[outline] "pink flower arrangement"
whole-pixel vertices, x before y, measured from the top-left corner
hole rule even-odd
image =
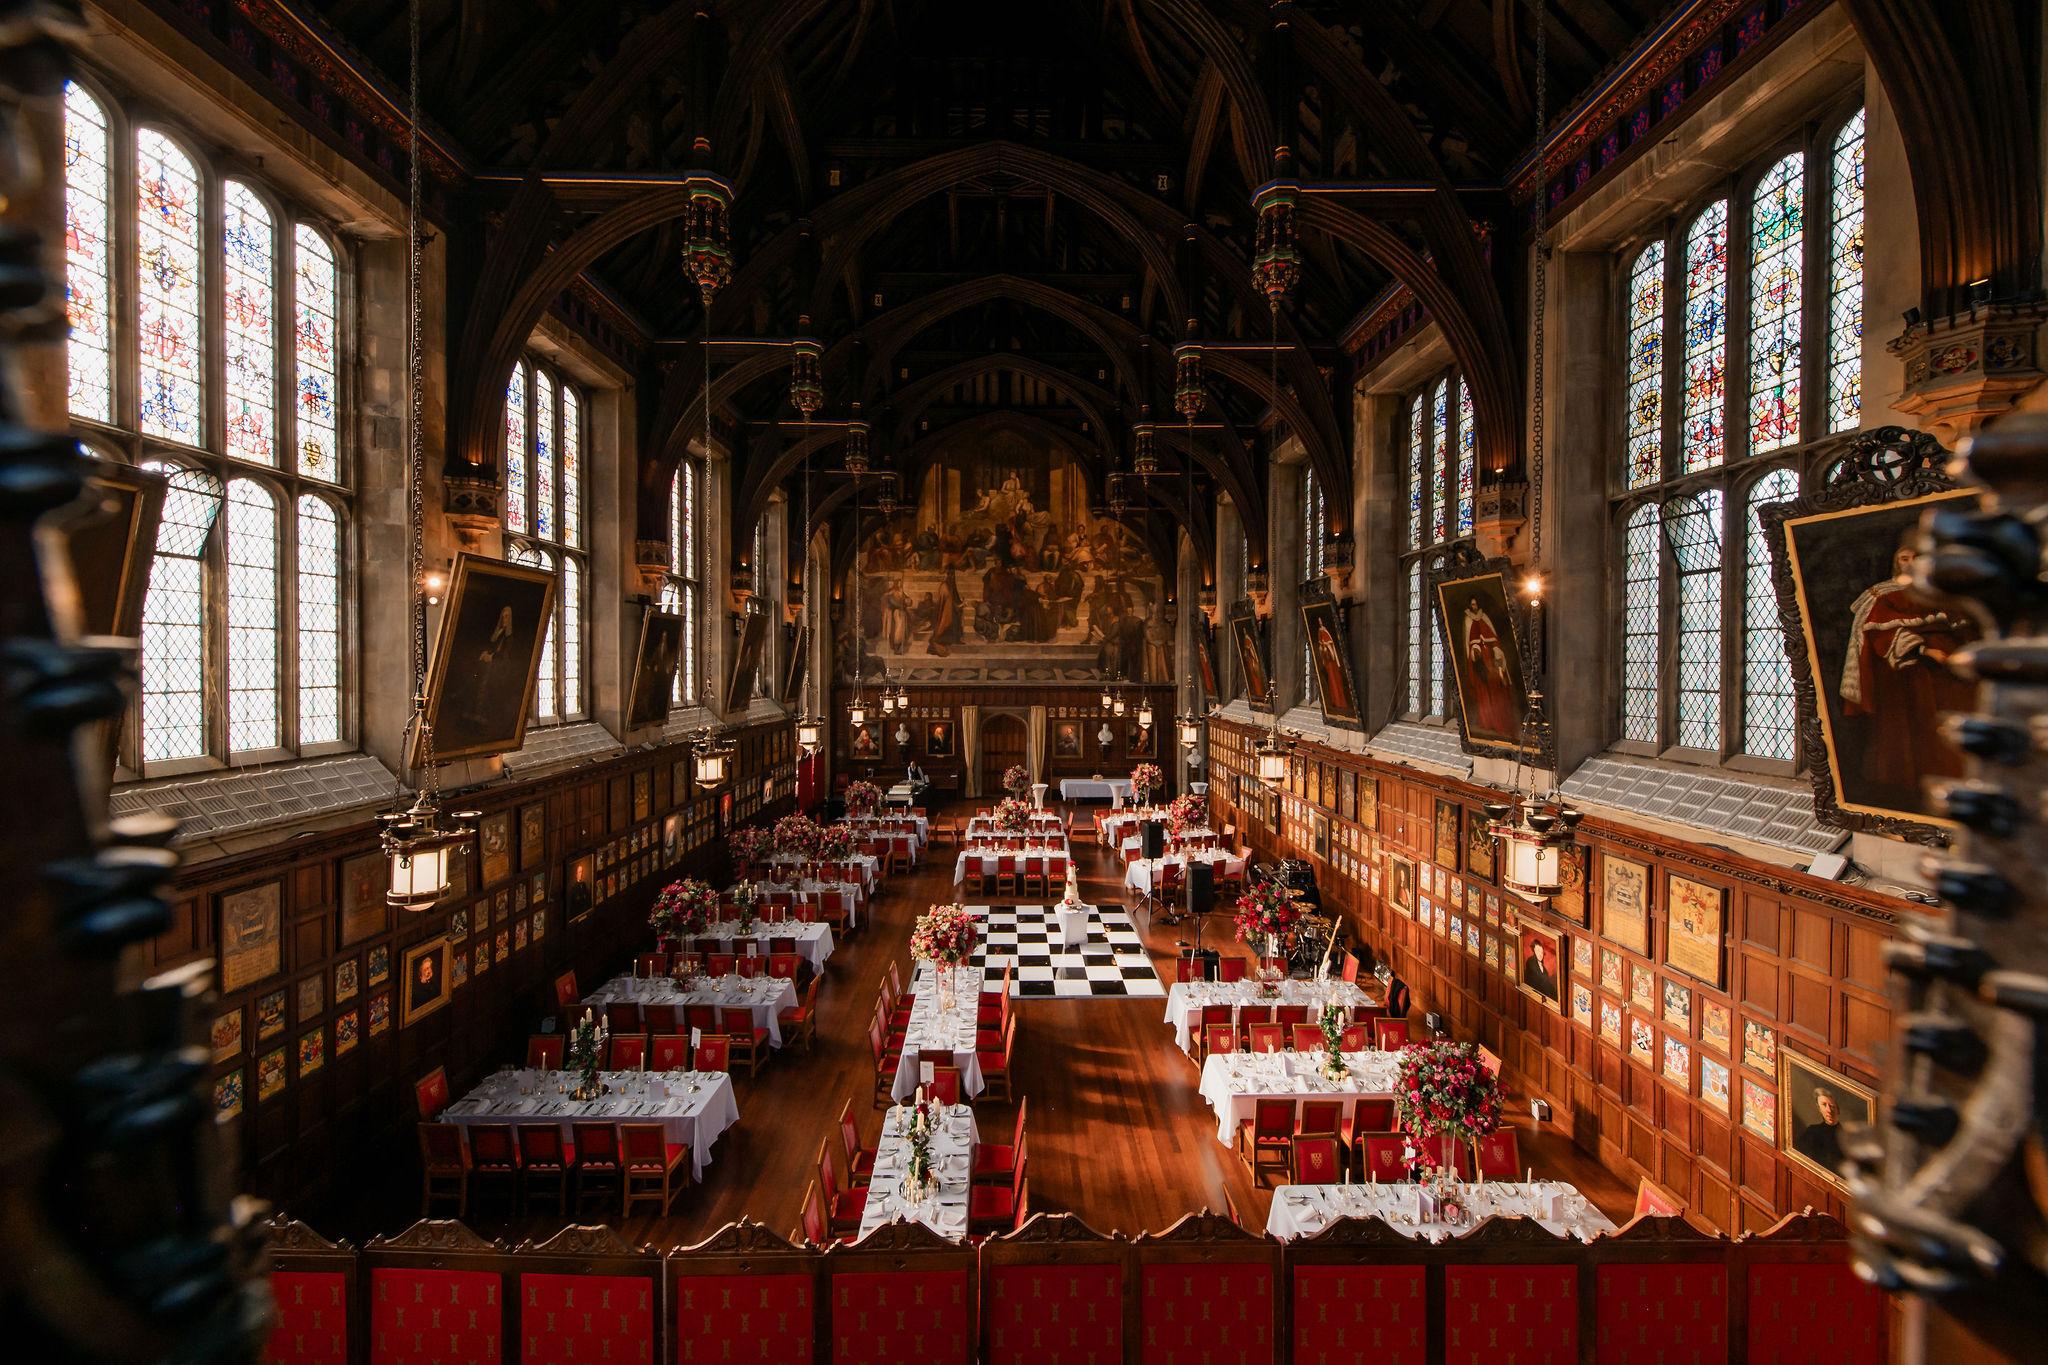
[[[1130,774],[1134,800],[1140,805],[1147,804],[1153,793],[1163,791],[1165,784],[1163,772],[1156,763],[1145,762],[1137,765]]]
[[[1299,928],[1301,914],[1300,905],[1273,880],[1252,883],[1237,899],[1234,918],[1236,938],[1260,947],[1269,936],[1277,936],[1284,946],[1290,946]]]
[[[712,920],[717,909],[717,896],[711,886],[699,880],[686,878],[670,883],[656,896],[648,921],[657,936],[662,939],[691,936],[702,932]]]
[[[1191,829],[1200,828],[1206,825],[1208,817],[1206,802],[1203,798],[1190,793],[1175,799],[1166,809],[1166,817],[1170,834],[1178,838]]]
[[[734,864],[741,867],[750,866],[759,862],[772,852],[772,839],[769,830],[758,826],[747,826],[734,830],[727,838],[727,849]]]
[[[848,824],[833,824],[818,828],[813,845],[815,856],[822,861],[842,861],[854,855],[857,844],[856,831]]]
[[[879,807],[883,798],[883,792],[877,784],[863,779],[850,784],[844,794],[844,803],[849,814],[862,815],[870,813]]]
[[[994,809],[992,817],[995,828],[1007,832],[1021,832],[1028,828],[1030,809],[1024,801],[1011,797],[998,802]]]
[[[1495,1132],[1501,1123],[1502,1101],[1497,1077],[1481,1062],[1473,1045],[1465,1043],[1412,1044],[1401,1051],[1395,1088],[1396,1109],[1403,1131],[1420,1138],[1449,1137],[1468,1143]]]
[[[814,857],[819,826],[808,817],[800,814],[789,814],[777,821],[773,828],[772,842],[776,853],[801,857]]]
[[[1022,764],[1013,764],[1006,769],[1002,777],[1002,787],[1014,796],[1021,798],[1024,792],[1029,788],[1030,780],[1027,769]]]
[[[932,905],[915,923],[910,943],[911,954],[914,960],[931,962],[948,967],[958,967],[970,959],[979,937],[975,918],[957,905]]]

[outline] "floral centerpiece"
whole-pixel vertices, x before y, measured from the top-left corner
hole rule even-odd
[[[933,906],[915,922],[909,950],[914,960],[933,963],[939,982],[942,1009],[951,1010],[953,991],[952,971],[972,957],[978,938],[978,927],[973,916],[957,905],[942,904]]]
[[[1022,764],[1012,764],[1004,771],[1001,781],[1002,788],[1013,796],[1021,799],[1030,786],[1029,772]]]
[[[866,780],[857,780],[850,784],[844,794],[844,803],[849,814],[857,816],[869,814],[879,807],[883,798],[883,792],[877,784]]]
[[[1448,1137],[1467,1144],[1498,1130],[1503,1105],[1497,1078],[1481,1061],[1474,1045],[1463,1043],[1412,1044],[1401,1051],[1395,1090],[1396,1112],[1404,1132],[1424,1140]]]
[[[735,866],[742,869],[750,868],[763,860],[773,851],[771,833],[761,826],[747,826],[733,830],[727,839],[728,853]]]
[[[807,816],[800,814],[789,814],[777,821],[773,828],[772,839],[774,850],[777,854],[806,858],[815,856],[816,843],[820,827]]]
[[[937,1193],[938,1177],[932,1150],[933,1137],[939,1122],[936,1104],[923,1099],[921,1089],[918,1097],[906,1114],[906,1129],[907,1151],[901,1191],[906,1202],[914,1205],[923,1204]]]
[[[1176,838],[1184,836],[1187,831],[1205,826],[1208,818],[1207,804],[1204,798],[1190,793],[1174,799],[1166,808],[1166,817],[1169,833]]]
[[[741,881],[732,888],[730,895],[736,914],[739,934],[743,936],[751,933],[757,917],[757,908],[760,898],[759,886],[750,881]]]
[[[685,878],[671,883],[658,894],[649,915],[649,923],[659,942],[700,934],[710,924],[717,908],[717,894],[708,884],[696,879]]]
[[[1333,997],[1324,1002],[1319,1012],[1318,1023],[1323,1040],[1322,1075],[1327,1079],[1341,1082],[1348,1077],[1348,1068],[1343,1058],[1342,1045],[1343,1033],[1348,1021],[1348,1011]]]
[[[593,1100],[607,1089],[599,1078],[605,1045],[608,1039],[608,1026],[587,1007],[582,1017],[573,1027],[568,1040],[567,1061],[569,1068],[580,1073],[578,1084],[570,1093],[572,1098],[581,1101]]]
[[[1157,764],[1149,762],[1137,764],[1131,773],[1130,778],[1135,805],[1142,806],[1149,804],[1152,793],[1164,791],[1165,781],[1163,773]]]
[[[817,826],[812,845],[814,857],[823,862],[841,862],[853,856],[858,844],[856,832],[852,826],[844,824]]]
[[[1236,901],[1234,924],[1237,939],[1256,946],[1262,959],[1277,961],[1290,949],[1299,931],[1303,914],[1300,905],[1277,881],[1270,879],[1249,884]],[[1262,962],[1259,974],[1262,995],[1275,996],[1283,969]]]
[[[1023,832],[1029,825],[1030,807],[1020,799],[1010,796],[997,803],[994,809],[992,819],[996,830],[1013,833]]]

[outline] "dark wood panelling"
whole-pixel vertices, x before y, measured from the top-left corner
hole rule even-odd
[[[1055,787],[1062,777],[1125,776],[1138,761],[1157,762],[1171,783],[1174,766],[1174,689],[1170,686],[1128,687],[1123,691],[1129,707],[1125,717],[1106,716],[1100,704],[1102,685],[1050,684],[1038,688],[1011,685],[911,686],[911,711],[901,720],[912,735],[909,745],[899,745],[895,737],[899,716],[882,716],[873,708],[875,693],[869,692],[870,720],[882,743],[876,758],[855,758],[850,751],[851,726],[834,725],[835,770],[855,776],[898,775],[913,756],[923,765],[940,794],[964,793],[964,750],[959,728],[962,706],[979,706],[985,716],[992,712],[1027,714],[1032,705],[1047,707],[1047,733],[1044,738],[1045,779]],[[1150,753],[1133,753],[1128,741],[1140,697],[1151,700],[1155,720]],[[926,749],[926,727],[933,722],[950,722],[956,737],[953,756],[931,756]],[[1054,752],[1054,729],[1063,720],[1080,725],[1081,754],[1063,758]],[[841,685],[834,690],[834,714],[843,718],[853,691]],[[1106,720],[1114,736],[1109,746],[1100,745],[1097,733]]]

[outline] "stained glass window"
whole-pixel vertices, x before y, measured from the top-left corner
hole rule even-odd
[[[1418,561],[1409,566],[1407,590],[1407,642],[1406,710],[1410,714],[1419,714],[1421,710],[1424,642],[1421,577],[1423,572]]]
[[[1431,529],[1433,542],[1440,542],[1448,538],[1450,487],[1448,461],[1448,381],[1438,381],[1432,395],[1430,448],[1431,488]]]
[[[1625,404],[1625,487],[1636,488],[1657,482],[1662,478],[1664,366],[1664,246],[1660,240],[1644,248],[1628,271],[1627,293],[1627,343]]]
[[[579,714],[583,710],[581,688],[582,606],[581,568],[577,557],[565,555],[562,561],[562,572],[559,590],[561,605],[559,616],[562,627],[561,646],[561,677],[562,711],[564,716]]]
[[[561,541],[566,545],[580,548],[582,541],[581,456],[581,402],[576,388],[565,384],[561,391],[562,416],[561,433]]]
[[[555,614],[550,618],[543,640],[533,709],[535,720],[552,722],[559,718],[559,683],[556,670],[557,627],[561,614],[561,599],[558,591]],[[508,562],[540,569],[552,574],[556,568],[555,558],[545,550],[529,545],[518,545],[511,548],[507,556]]]
[[[1753,195],[1750,222],[1749,453],[1764,453],[1798,441],[1800,423],[1804,158],[1796,153],[1780,160],[1766,172]]]
[[[1651,743],[1659,741],[1661,594],[1661,567],[1659,514],[1655,505],[1642,505],[1629,516],[1624,537],[1624,574],[1622,734],[1629,740]]]
[[[1321,487],[1312,466],[1305,463],[1302,467],[1303,518],[1303,582],[1314,582],[1322,577],[1326,560],[1327,512]],[[1302,699],[1305,704],[1316,699],[1316,674],[1311,647],[1305,631],[1302,646]]]
[[[1422,543],[1423,510],[1426,497],[1424,415],[1423,397],[1418,395],[1410,404],[1407,472],[1408,526],[1407,544],[1409,549],[1419,548]]]
[[[1721,734],[1722,612],[1722,495],[1718,489],[1708,489],[1666,505],[1665,526],[1675,569],[1677,684],[1677,741],[1681,746],[1713,752],[1719,750]]]
[[[298,720],[300,745],[330,744],[341,739],[340,559],[339,520],[335,509],[322,498],[307,493],[297,500]]]
[[[139,422],[144,433],[195,446],[202,440],[201,218],[199,177],[193,163],[167,136],[146,128],[136,136],[139,396]]]
[[[339,448],[337,436],[337,327],[338,305],[337,270],[333,252],[320,232],[301,223],[294,230],[295,277],[294,282],[294,382],[298,469],[303,474],[332,482],[339,479]]]
[[[505,484],[505,521],[508,532],[524,533],[529,529],[527,481],[528,477],[528,426],[527,377],[524,365],[514,365],[508,385],[506,403]]]
[[[1743,615],[1743,753],[1790,761],[1796,756],[1796,710],[1789,664],[1772,577],[1772,558],[1760,512],[1764,506],[1797,496],[1796,474],[1781,468],[1754,482],[1747,496]]]
[[[1726,201],[1718,201],[1700,213],[1687,233],[1685,263],[1684,369],[1682,419],[1683,469],[1688,473],[1721,464],[1725,453],[1724,433],[1728,219]]]
[[[696,628],[698,592],[696,554],[697,465],[693,459],[683,458],[671,483],[670,514],[671,566],[675,581],[677,609],[683,620],[681,657],[676,686],[676,702],[685,703],[695,700],[698,673]]]
[[[1460,376],[1456,379],[1458,436],[1458,454],[1456,472],[1456,504],[1455,535],[1461,536],[1472,534],[1476,485],[1476,437],[1472,399],[1469,388]]]
[[[205,471],[153,463],[144,467],[167,477],[167,488],[145,597],[141,646],[142,712],[142,757],[148,762],[200,757],[208,752],[205,695],[208,657],[203,557],[223,500],[220,480]]]
[[[279,589],[279,535],[276,499],[262,484],[241,478],[228,484],[225,549],[227,622],[229,752],[244,752],[277,747],[280,737],[278,617]]]
[[[76,417],[107,423],[113,421],[112,376],[112,247],[110,206],[112,198],[111,143],[106,114],[97,100],[73,81],[65,86],[65,228],[67,312],[70,330],[67,348],[69,411]]]
[[[535,398],[533,421],[534,443],[534,474],[533,515],[535,533],[544,539],[559,540],[555,511],[556,483],[556,406],[554,381],[545,369],[537,369],[534,374]]]
[[[275,464],[275,237],[271,215],[257,194],[246,185],[232,180],[224,186],[222,234],[226,454],[260,464]]]
[[[1831,433],[1852,429],[1860,425],[1863,345],[1863,302],[1865,113],[1859,109],[1836,137],[1830,161],[1831,202],[1830,206],[1828,336],[1828,428]]]

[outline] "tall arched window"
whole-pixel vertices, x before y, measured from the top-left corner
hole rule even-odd
[[[1805,147],[1779,148],[1673,220],[1673,235],[1640,245],[1619,258],[1623,368],[1614,501],[1620,615],[1618,739],[1645,751],[1715,761],[1742,759],[1788,764],[1796,759],[1791,683],[1760,515],[1762,506],[1798,496],[1803,446],[1857,421],[1860,388],[1861,112],[1857,111]],[[1830,206],[1826,233],[1806,231],[1807,204]],[[1805,348],[1806,336],[1827,336],[1825,348]],[[1673,357],[1663,343],[1669,334],[1682,339]],[[1827,393],[1826,404],[1803,401],[1809,391]]]
[[[1303,547],[1302,579],[1304,588],[1322,579],[1327,561],[1328,517],[1324,493],[1312,465],[1304,462],[1301,468]],[[1304,629],[1301,659],[1301,702],[1307,705],[1317,700],[1317,677],[1311,644]]]
[[[144,602],[140,693],[119,747],[119,775],[134,778],[335,751],[350,742],[344,615],[350,531],[340,431],[338,377],[348,371],[341,330],[343,262],[332,239],[253,176],[221,177],[200,145],[161,125],[134,123],[118,101],[71,81],[65,88],[67,300],[74,328],[66,346],[74,433],[111,457],[162,474],[168,491]]]
[[[1428,583],[1431,568],[1449,542],[1471,534],[1476,488],[1476,448],[1471,399],[1461,375],[1447,372],[1424,383],[1408,400],[1406,439],[1407,552],[1402,568],[1405,591],[1405,714],[1414,719],[1441,719],[1446,716],[1445,659],[1435,627]]]
[[[530,358],[515,365],[507,385],[504,506],[506,528],[511,537],[507,559],[547,570],[557,577],[556,609],[539,666],[534,716],[540,723],[581,719],[586,709],[582,674],[585,567],[581,553],[581,421],[584,405],[571,380],[542,361]],[[564,455],[571,446],[579,453],[573,462]]]
[[[699,676],[697,625],[700,618],[698,559],[698,521],[700,465],[696,459],[685,456],[671,482],[669,511],[670,571],[663,604],[683,619],[681,655],[673,700],[680,705],[696,701]]]

